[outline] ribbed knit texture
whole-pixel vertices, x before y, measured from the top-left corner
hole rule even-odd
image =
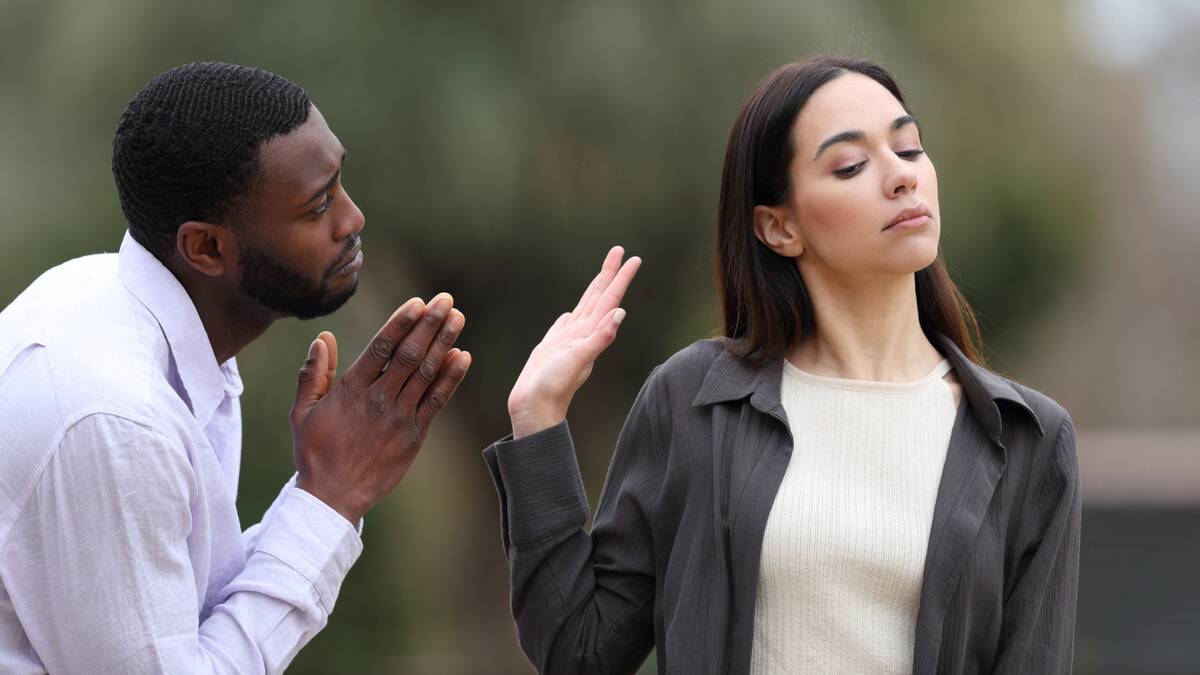
[[[952,390],[943,377],[952,367],[944,360],[926,377],[911,383],[886,383],[828,378],[806,373],[785,362],[780,394],[794,440],[794,450],[767,523],[763,544],[754,629],[752,675],[810,673],[911,673],[915,628],[927,546],[937,492],[956,411]]]

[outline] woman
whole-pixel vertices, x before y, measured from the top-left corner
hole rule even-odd
[[[921,147],[919,129],[891,75],[872,62],[819,56],[775,71],[750,96],[733,127],[724,163],[719,209],[717,262],[726,336],[689,345],[650,373],[620,435],[592,530],[565,417],[571,399],[625,315],[618,305],[640,262],[615,248],[573,312],[559,318],[529,358],[509,397],[513,436],[484,451],[501,498],[504,542],[511,570],[513,608],[523,649],[543,673],[630,673],[656,648],[661,673],[1066,673],[1071,667],[1077,577],[1080,507],[1073,425],[1067,413],[1051,399],[984,369],[975,344],[976,320],[938,258],[939,216],[935,170]]]

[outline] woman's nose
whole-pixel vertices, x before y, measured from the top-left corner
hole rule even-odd
[[[916,188],[918,179],[916,168],[913,163],[898,157],[894,157],[891,163],[890,172],[884,185],[886,195],[893,198],[912,191]]]

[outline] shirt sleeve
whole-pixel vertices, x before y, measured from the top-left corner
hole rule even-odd
[[[247,528],[242,534],[242,543],[246,557],[250,557],[255,551],[261,538],[264,529],[271,520],[279,505],[287,502],[286,498],[293,489],[301,490],[294,487],[299,475],[295,472],[282,489],[280,493],[264,514],[261,520]],[[364,519],[360,519],[355,528],[360,539],[363,531]],[[326,506],[324,502],[320,502],[320,506]],[[300,491],[311,497],[310,493]],[[339,533],[330,533],[335,536]],[[340,531],[340,521],[338,521],[339,527]]]
[[[663,480],[665,449],[653,411],[662,401],[656,397],[653,373],[637,398],[620,435],[591,532],[587,531],[588,508],[570,434],[566,423],[517,440],[504,439],[485,450],[484,456],[500,496],[502,537],[510,569],[512,609],[522,649],[541,673],[627,673],[635,671],[652,649],[654,638],[655,553],[650,522]]]
[[[1023,539],[1028,541],[1016,579],[1004,602],[1001,641],[995,673],[1070,673],[1072,669],[1078,586],[1082,503],[1080,494],[1075,428],[1067,415],[1054,443],[1052,458],[1047,464],[1029,501]]]
[[[185,448],[147,425],[116,415],[98,414],[83,418],[68,430],[21,516],[20,541],[8,544],[27,547],[20,556],[6,556],[3,580],[31,643],[49,672],[86,673],[280,673],[327,621],[343,579],[362,549],[355,528],[334,510],[300,489],[288,486],[272,506],[270,517],[243,541],[249,544],[245,566],[220,592],[213,608],[200,622],[206,591],[195,566],[212,564],[205,552],[191,552],[188,541],[201,526],[190,508],[200,488]]]

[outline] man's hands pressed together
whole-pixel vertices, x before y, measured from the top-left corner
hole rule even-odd
[[[452,347],[465,324],[465,316],[453,306],[452,296],[442,292],[427,304],[415,297],[397,309],[342,378],[335,383],[338,356],[337,343],[332,333],[322,332],[310,347],[308,357],[299,373],[296,399],[291,414],[295,464],[299,473],[297,486],[314,495],[355,524],[404,477],[419,451],[433,417],[448,403],[471,365],[471,354]]]

